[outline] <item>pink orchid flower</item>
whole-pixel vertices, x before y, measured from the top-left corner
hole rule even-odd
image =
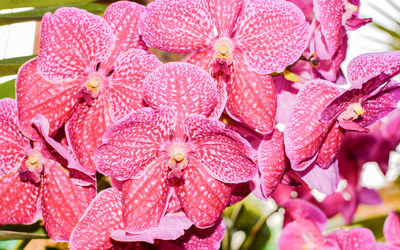
[[[103,18],[82,10],[74,8],[60,8],[54,14],[48,13],[44,15],[42,22],[40,46],[39,54],[37,58],[28,62],[20,69],[17,80],[17,87],[18,113],[21,126],[24,132],[33,138],[34,132],[31,127],[31,119],[40,114],[46,117],[50,124],[50,136],[54,136],[57,131],[66,122],[65,128],[68,141],[78,159],[89,175],[93,175],[95,171],[92,156],[94,151],[101,143],[101,136],[112,123],[122,118],[131,111],[142,107],[143,100],[141,94],[142,82],[146,75],[161,64],[155,56],[137,48],[145,48],[138,35],[138,17],[144,10],[144,6],[126,1],[113,4],[107,9]]]
[[[274,123],[276,104],[276,95],[270,73],[283,71],[285,67],[295,62],[303,52],[308,42],[309,25],[306,21],[302,12],[294,4],[280,0],[224,0],[220,1],[170,0],[158,0],[149,4],[140,24],[143,39],[149,47],[180,53],[191,53],[186,60],[207,70],[212,76],[218,80],[218,110],[223,111],[226,101],[226,110],[231,116],[264,133],[271,133]]]
[[[387,217],[384,223],[383,230],[384,236],[386,241],[386,245],[393,247],[393,249],[400,249],[400,237],[399,239],[400,231],[400,220],[398,215],[393,211],[391,211]]]
[[[171,63],[158,68],[145,79],[144,97],[154,109],[144,108],[130,115],[107,130],[103,137],[103,144],[95,151],[95,162],[99,172],[125,182],[122,186],[125,230],[132,233],[141,232],[159,223],[167,207],[170,195],[175,191],[186,215],[198,227],[212,227],[230,200],[232,184],[246,182],[252,179],[257,170],[254,160],[254,152],[249,143],[234,132],[226,129],[224,124],[216,120],[209,120],[204,116],[211,113],[216,104],[217,92],[214,80],[202,69],[190,64],[182,63]],[[171,91],[163,94],[163,90]]]
[[[69,247],[72,249],[108,249],[112,248],[133,249],[218,249],[224,234],[224,225],[221,221],[211,228],[203,229],[199,229],[192,226],[192,222],[188,219],[182,213],[168,214],[161,220],[159,225],[148,230],[140,234],[131,234],[124,232],[123,207],[122,201],[123,197],[122,192],[112,188],[100,192],[92,202],[72,233]]]
[[[60,165],[55,157],[51,155],[46,145],[41,141],[32,142],[21,133],[17,124],[17,106],[15,100],[9,99],[4,99],[0,101],[0,130],[1,136],[0,140],[2,159],[0,162],[0,183],[2,187],[8,187],[0,189],[0,209],[2,212],[0,216],[0,224],[29,224],[35,222],[41,214],[47,232],[52,239],[58,241],[68,241],[70,235],[78,220],[94,197],[96,190],[93,185],[87,186],[79,186],[73,183],[66,172],[69,171]]]

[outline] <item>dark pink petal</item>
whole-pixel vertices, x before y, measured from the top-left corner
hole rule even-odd
[[[114,230],[122,230],[124,226],[123,224],[122,209],[122,193],[114,188],[110,188],[102,191],[96,196],[87,209],[72,232],[70,239],[69,247],[72,249],[109,249],[113,247],[110,236]]]
[[[96,189],[94,186],[88,186],[86,187],[77,185],[69,178],[65,169],[60,165],[54,161],[50,160],[46,160],[42,188],[42,196],[41,207],[42,215],[46,231],[51,238],[56,241],[68,241],[71,233],[91,201],[95,197]]]
[[[225,183],[236,183],[245,182],[251,180],[256,173],[257,169],[256,165],[253,159],[254,152],[248,142],[235,132],[225,128],[225,126],[222,122],[215,120],[211,120],[199,115],[193,115],[185,120],[185,134],[189,137],[190,143],[194,148],[193,152],[189,152],[188,157],[198,159],[211,175],[218,180]]]
[[[120,1],[110,5],[104,13],[104,18],[110,26],[114,35],[115,43],[115,50],[120,52],[112,52],[118,55],[127,50],[134,48],[147,49],[139,34],[139,18],[141,14],[145,12],[145,6],[133,2],[125,1]]]
[[[96,99],[92,106],[88,106],[85,101],[81,101],[76,108],[72,116],[68,121],[65,126],[66,135],[69,143],[79,161],[83,167],[86,174],[91,175],[96,174],[96,168],[93,159],[96,148],[101,145],[101,138],[107,128],[111,126],[112,120],[108,107],[109,107],[105,95],[100,94],[98,99]]]
[[[148,167],[147,168],[143,176],[136,179],[127,180],[123,186],[123,195],[122,199],[123,205],[123,212],[125,231],[132,233],[140,233],[145,231],[152,227],[157,226],[165,212],[167,207],[169,189],[168,184],[168,174],[167,159],[160,158]]]
[[[362,96],[363,98],[363,91],[359,89],[353,89],[346,91],[330,102],[322,112],[320,117],[321,121],[325,122],[329,122],[337,118],[341,113],[345,111],[348,106],[354,102],[358,101]]]
[[[238,46],[243,52],[245,57],[245,61],[251,68],[259,73],[266,74],[274,72],[282,72],[286,66],[294,63],[301,55],[304,51],[308,43],[310,28],[301,10],[294,4],[286,1],[276,0],[250,0],[244,1],[243,10],[237,24],[234,40],[237,41]]]
[[[63,82],[51,82],[42,77],[37,70],[37,59],[33,59],[24,64],[19,70],[16,82],[16,96],[18,108],[18,117],[21,128],[23,132],[32,137],[37,137],[36,132],[31,125],[31,121],[37,114],[41,114],[49,120],[51,130],[48,132],[52,135],[62,126],[71,115],[74,107],[78,101],[77,96],[79,89],[84,81],[83,79],[77,79],[76,81],[61,83]]]
[[[275,118],[278,123],[286,124],[289,118],[290,113],[296,103],[297,94],[299,91],[296,84],[287,80],[282,76],[273,77],[274,84],[277,95],[277,105],[276,118]]]
[[[364,127],[368,126],[387,115],[391,112],[395,110],[400,99],[400,84],[395,80],[391,80],[374,95],[370,96],[362,101],[361,105],[365,109],[365,113],[361,117],[361,121],[359,121],[360,126]]]
[[[335,54],[339,47],[342,41],[341,28],[342,30],[342,18],[344,6],[344,0],[315,0],[314,3],[314,10],[316,19],[318,20],[321,26],[321,32],[323,36],[323,39],[327,48],[327,56],[330,58]],[[317,53],[318,57],[322,57],[321,56],[318,50]],[[326,57],[323,59],[327,59]]]
[[[283,133],[276,129],[275,128],[272,134],[264,137],[259,146],[258,151],[258,162],[259,170],[261,173],[260,182],[261,180],[261,191],[265,197],[269,197],[272,193],[277,187],[281,181],[283,174],[285,170],[287,161],[286,159],[284,145]]]
[[[363,249],[368,250],[374,250],[377,248],[375,247],[376,243],[375,238],[373,234],[369,229],[365,228],[353,228],[347,231],[342,229],[335,231],[328,235],[328,238],[335,239],[339,243],[340,249],[353,250]]]
[[[125,242],[147,242],[153,244],[155,240],[175,240],[184,235],[185,231],[190,228],[194,224],[184,215],[186,214],[182,213],[169,214],[165,215],[161,220],[158,226],[153,227],[146,231],[140,234],[129,234],[122,230],[115,231],[111,233],[111,237],[115,240]]]
[[[234,71],[229,82],[227,84],[228,102],[227,100],[226,110],[232,118],[236,118],[253,128],[263,133],[271,133],[274,123],[276,108],[276,95],[272,79],[272,77],[268,75],[261,75],[251,70],[247,63],[245,63],[243,56],[240,52],[236,52],[234,60]]]
[[[335,122],[332,126],[332,127],[327,134],[316,159],[316,164],[320,167],[324,169],[326,169],[331,165],[337,154],[343,142],[344,136],[344,131],[340,128],[339,123]]]
[[[143,39],[149,47],[180,53],[186,53],[192,51],[198,51],[206,48],[213,31],[213,22],[207,1],[203,0],[198,1],[184,0],[186,1],[176,0],[158,0],[150,3],[146,8],[146,12],[142,17],[140,24],[140,28]]]
[[[95,152],[95,163],[98,171],[104,174],[121,180],[125,180],[131,178],[135,178],[143,174],[143,170],[150,164],[152,164],[159,154],[162,146],[164,142],[168,141],[175,126],[175,115],[173,111],[168,108],[161,108],[157,110],[153,110],[149,108],[143,108],[136,112],[129,115],[123,120],[117,123],[107,130],[103,138],[103,143]]]
[[[228,37],[230,36],[238,17],[242,10],[242,6],[243,0],[210,0],[209,3],[211,15],[214,17],[215,27],[218,33],[218,37]]]
[[[320,230],[312,221],[308,220],[304,220],[299,219],[286,225],[283,230],[279,239],[278,246],[278,250],[288,250],[288,249],[292,250],[315,249],[322,249],[324,243],[324,239]]]
[[[364,54],[357,57],[352,60],[349,64],[347,70],[347,75],[350,82],[353,88],[361,88],[361,85],[371,79],[384,73],[384,74],[389,76],[393,76],[399,73],[400,69],[400,51],[389,51],[391,52],[370,53]]]
[[[373,189],[365,188],[367,187],[362,187],[360,191],[359,192],[359,197],[360,203],[362,203],[368,205],[378,205],[382,203],[382,200],[377,190]]]
[[[28,152],[24,149],[29,147],[29,141],[19,130],[17,119],[17,106],[15,100],[7,98],[0,100],[0,166],[0,177],[10,173],[17,170],[22,162],[24,165],[23,159]]]
[[[114,71],[110,79],[112,87],[110,88],[111,96],[112,113],[115,121],[119,120],[131,112],[140,108],[143,107],[144,100],[142,96],[143,82],[146,76],[162,64],[154,55],[142,50],[136,49],[132,49],[118,57],[114,65]],[[126,2],[117,2],[121,4]],[[130,2],[128,4],[136,4]]]
[[[384,234],[386,242],[392,245],[394,245],[400,247],[400,237],[399,239],[400,231],[400,220],[398,215],[393,211],[391,211],[385,221],[383,229]]]
[[[46,13],[42,20],[39,55],[38,56],[38,71],[49,80],[58,81],[68,81],[73,80],[95,68],[96,64],[103,60],[106,55],[111,48],[114,42],[111,28],[103,18],[80,9],[74,8],[60,8],[54,14]]]
[[[2,197],[0,200],[0,225],[11,224],[30,224],[35,222],[39,217],[39,210],[37,206],[40,192],[40,184],[34,184],[30,181],[22,181],[18,171],[5,176],[0,177],[0,197]],[[25,161],[21,163],[25,165]],[[27,160],[27,158],[23,159]]]
[[[324,169],[320,167],[316,164],[312,164],[308,169],[301,171],[295,171],[308,185],[322,193],[327,195],[331,194],[335,192],[337,188],[339,180],[339,169],[338,171],[337,161],[334,161],[328,168]]]
[[[145,79],[144,83],[143,96],[146,101],[151,107],[156,108],[164,105],[172,108],[177,113],[177,121],[183,122],[185,118],[192,114],[201,114],[207,116],[212,112],[217,103],[218,98],[216,84],[213,78],[204,70],[194,65],[178,62],[170,62],[161,67],[158,68]]]
[[[193,159],[189,158],[189,161],[187,167],[184,171],[184,183],[178,187],[178,191],[177,194],[183,207],[185,213],[195,226],[201,228],[211,227],[217,221],[228,204],[231,191],[231,187],[215,179],[209,174],[201,163]]]
[[[211,75],[213,68],[212,62],[214,54],[214,49],[207,49],[202,51],[189,54],[184,60],[185,62],[197,65],[205,70]],[[226,83],[222,81],[218,81],[216,82],[218,101],[212,112],[208,117],[212,119],[219,119],[223,113],[227,100],[227,96]]]
[[[284,138],[285,142],[285,148],[287,156],[291,162],[293,170],[304,170],[314,161],[325,139],[325,137],[333,123],[324,123],[319,120],[320,114],[327,104],[340,94],[339,90],[329,82],[321,80],[314,80],[307,83],[307,85],[299,92],[297,102],[286,125]]]
[[[239,202],[249,195],[252,191],[250,187],[250,182],[247,182],[243,183],[235,184],[232,186],[232,190],[230,200],[228,206],[231,206]]]
[[[321,232],[324,232],[326,228],[327,218],[323,211],[322,211],[317,207],[311,203],[301,199],[291,199],[284,204],[285,212],[285,223],[292,222],[290,221],[297,220],[306,219],[312,221],[318,227]]]

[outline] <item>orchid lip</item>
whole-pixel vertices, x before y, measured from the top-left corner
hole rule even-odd
[[[359,101],[352,103],[339,115],[338,120],[355,120],[359,118],[360,116],[364,115],[365,111],[365,110],[362,106],[360,101]]]

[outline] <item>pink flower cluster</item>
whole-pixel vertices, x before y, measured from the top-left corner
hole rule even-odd
[[[152,245],[160,249],[191,248],[217,249],[225,233],[221,215],[225,208],[241,200],[251,192],[262,199],[272,197],[290,213],[292,206],[306,206],[291,215],[294,221],[285,226],[279,245],[280,249],[319,249],[328,245],[333,249],[346,249],[347,240],[363,232],[375,247],[375,239],[362,228],[323,235],[327,218],[341,211],[349,222],[359,202],[377,203],[380,199],[374,191],[364,189],[359,185],[360,164],[370,160],[379,161],[387,170],[388,152],[383,158],[378,154],[365,158],[369,143],[363,144],[354,166],[346,156],[348,146],[362,135],[351,131],[366,133],[373,126],[379,127],[375,139],[391,141],[385,151],[390,152],[400,140],[397,130],[375,123],[395,109],[400,97],[400,84],[392,78],[400,72],[400,51],[366,54],[351,60],[347,73],[350,89],[339,87],[346,81],[340,69],[347,47],[347,31],[356,29],[372,20],[358,18],[359,0],[313,1],[251,0],[156,0],[147,6],[125,1],[117,2],[109,6],[102,17],[74,8],[60,8],[54,14],[46,13],[42,21],[39,55],[21,66],[16,83],[16,100],[6,99],[0,101],[0,195],[0,224],[29,224],[41,217],[49,236],[55,241],[69,241],[71,249],[144,248]],[[162,63],[148,48],[187,54],[183,62]],[[109,177],[113,186],[96,194],[96,172]],[[347,179],[351,200],[336,191],[339,179]],[[318,203],[310,194],[311,187],[328,195],[324,203]],[[290,200],[289,195],[294,189],[303,200],[317,204],[324,212],[302,200]],[[388,244],[399,246],[395,237],[388,232]],[[399,114],[394,111],[391,121],[397,127]],[[277,122],[285,125],[283,132],[276,128]],[[336,209],[329,208],[328,202],[338,203]],[[385,137],[382,133],[396,133]]]

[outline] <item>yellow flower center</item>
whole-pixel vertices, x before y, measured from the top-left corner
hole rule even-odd
[[[37,157],[33,155],[29,155],[28,160],[28,161],[31,166],[38,167],[39,165]]]

